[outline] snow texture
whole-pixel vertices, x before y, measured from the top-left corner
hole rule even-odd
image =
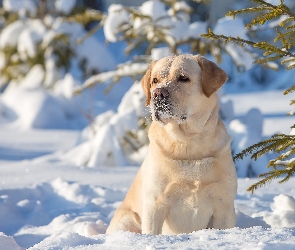
[[[86,32],[83,26],[77,23],[64,21],[62,18],[57,18],[46,16],[43,24],[40,20],[29,18],[18,20],[5,27],[0,35],[0,48],[3,49],[7,47],[15,48],[17,52],[8,60],[15,61],[26,61],[37,56],[37,52],[42,48],[46,48],[44,53],[45,65],[35,65],[32,67],[27,64],[23,64],[15,66],[12,72],[15,76],[16,80],[10,83],[1,96],[1,102],[5,108],[4,113],[15,113],[8,118],[14,120],[14,126],[25,129],[34,128],[80,128],[85,127],[88,122],[84,115],[91,109],[94,116],[106,110],[105,104],[106,100],[113,100],[113,96],[106,96],[102,93],[91,97],[88,90],[77,97],[73,95],[73,90],[78,86],[94,72],[101,72],[109,70],[113,70],[116,66],[114,57],[102,43],[97,38],[93,37],[86,38],[77,45],[77,39],[85,36]],[[67,72],[64,68],[57,68],[57,58],[54,51],[57,43],[54,39],[61,34],[67,35],[69,41],[69,45],[75,52],[74,59],[73,57]],[[0,67],[1,69],[7,60],[2,52],[0,58]],[[69,1],[60,1],[55,4],[66,5],[71,2]],[[7,80],[1,76],[0,84],[6,84]],[[46,91],[44,87],[51,88],[52,91]],[[114,102],[113,108],[117,106],[118,100]],[[18,73],[20,72],[25,73],[25,77]],[[98,88],[95,88],[91,91],[96,92]],[[99,101],[93,100],[96,97]],[[83,72],[81,66],[83,62]],[[95,108],[91,107],[95,104]]]
[[[124,10],[123,6],[119,4],[111,4],[108,10],[108,15],[105,21],[104,26],[104,33],[107,40],[111,42],[116,42],[117,40],[116,34],[118,33],[118,27],[125,23],[129,21],[128,14],[126,10]]]
[[[102,166],[126,166],[135,164],[139,164],[142,160],[142,156],[137,160],[129,158],[132,156],[124,154],[124,148],[122,145],[124,137],[128,131],[137,131],[139,128],[138,121],[138,117],[143,116],[144,112],[144,107],[145,97],[140,84],[136,82],[124,96],[120,104],[116,113],[109,111],[102,114],[97,117],[92,125],[84,129],[84,134],[89,134],[89,131],[94,131],[95,135],[93,136],[88,136],[88,138],[75,148],[67,153],[65,157],[75,164],[86,164],[91,167]],[[136,155],[141,154],[139,151]],[[133,158],[137,158],[137,156],[133,156]],[[141,151],[145,151],[143,148]]]
[[[168,47],[163,47],[159,48],[156,48],[152,49],[151,54],[152,60],[158,60],[165,57],[170,56],[172,55],[170,51],[170,48]]]
[[[5,235],[4,233],[0,233],[0,244],[2,249],[9,250],[22,250],[25,248],[20,247],[15,241],[13,237]]]
[[[263,117],[260,111],[256,108],[249,110],[245,117],[241,120],[233,119],[229,124],[229,132],[234,139],[232,147],[234,155],[240,152],[244,149],[263,140],[262,134],[263,122]],[[235,164],[237,169],[237,173],[239,177],[246,177],[251,176],[250,171],[253,171],[255,176],[257,176],[262,173],[266,170],[265,166],[267,166],[269,161],[269,157],[267,155],[263,155],[256,161],[251,160],[250,156],[245,157],[244,161],[237,161]]]
[[[240,37],[238,38],[249,40],[245,26],[243,21],[241,18],[237,17],[233,20],[232,17],[225,17],[220,19],[219,19],[216,25],[213,30],[214,33],[218,35],[222,35],[234,37]],[[245,48],[243,48],[236,44],[231,43],[227,43],[225,47],[227,51],[232,57],[235,62],[238,66],[244,67],[244,70],[249,70],[253,65],[253,58],[252,58],[250,53],[245,51]]]
[[[25,24],[22,20],[17,20],[19,21],[16,21],[7,26],[1,33],[0,38],[0,46],[2,49],[7,46],[16,47],[18,43],[18,39],[19,35],[26,25]]]
[[[26,23],[26,27],[23,29],[19,35],[18,40],[17,49],[21,59],[24,60],[35,57],[37,53],[37,46],[43,39],[44,34],[45,36],[46,29],[44,25],[41,20],[35,19],[37,20],[31,20]]]
[[[8,249],[123,249],[193,249],[197,247],[203,249],[291,249],[295,247],[294,225],[295,211],[295,199],[294,178],[289,183],[278,186],[274,183],[264,188],[257,190],[253,196],[244,190],[256,180],[240,179],[238,193],[235,203],[237,219],[236,228],[224,230],[207,229],[188,234],[172,235],[161,235],[157,236],[136,234],[128,232],[118,232],[112,235],[104,234],[115,210],[123,199],[136,173],[139,168],[103,168],[98,171],[90,168],[73,166],[66,163],[60,163],[52,162],[47,156],[30,160],[6,162],[1,160],[0,177],[0,217],[1,221],[0,228],[0,244]],[[53,151],[60,149],[60,142],[74,137],[72,133],[59,132],[59,137],[52,136],[58,131],[47,133],[40,131],[34,143],[28,144],[27,150],[32,150],[34,145],[43,145],[37,142],[45,139],[49,141],[55,138],[57,144],[49,150]],[[10,133],[10,141],[17,142],[27,134],[23,132],[19,134]],[[1,130],[0,139],[8,133]],[[13,144],[14,150],[18,148],[18,144]]]
[[[157,26],[161,27],[166,36],[167,41],[174,44],[174,42],[171,38],[178,42],[184,40],[191,38],[200,38],[200,35],[206,33],[207,29],[207,23],[198,21],[199,22],[190,23],[190,17],[186,12],[190,12],[190,7],[184,2],[178,2],[175,7],[176,15],[174,15],[172,10],[166,10],[165,4],[158,0],[144,2],[138,9],[138,10],[142,15],[150,17],[153,23]],[[148,40],[154,40],[154,32],[152,28],[147,28],[151,23],[149,19],[141,19],[137,16],[132,24],[131,23],[127,12],[122,5],[116,4],[111,4],[108,10],[108,14],[104,26],[104,33],[108,41],[113,42],[118,42],[118,34],[119,28],[122,24],[127,23],[134,26],[132,27],[140,33],[145,32]]]
[[[55,8],[59,11],[67,15],[68,13],[69,15],[75,5],[76,4],[76,0],[56,0],[55,3]]]
[[[290,9],[294,7],[295,5],[294,1],[292,0],[284,0],[284,4],[290,8]],[[280,3],[280,0],[267,0],[265,1],[274,5],[280,5],[281,1]]]
[[[115,72],[115,61],[118,50],[112,54],[94,37],[87,38],[80,44],[75,44],[78,38],[85,36],[85,29],[77,23],[70,23],[48,16],[44,20],[46,25],[38,21],[25,18],[26,11],[33,15],[36,10],[35,1],[3,0],[5,10],[18,12],[22,18],[4,28],[0,35],[0,49],[10,45],[18,50],[11,60],[35,56],[38,45],[47,47],[58,33],[69,35],[70,45],[75,47],[76,56],[71,63],[69,72],[57,69],[54,52],[50,48],[43,53],[46,60],[44,67],[37,65],[26,69],[26,77],[10,83],[0,96],[0,233],[0,248],[5,250],[36,249],[222,249],[295,249],[295,179],[291,178],[288,183],[281,185],[273,183],[250,194],[244,191],[258,179],[243,178],[249,175],[255,176],[265,170],[265,166],[271,156],[267,155],[255,164],[247,159],[238,163],[239,186],[235,204],[237,219],[236,228],[224,230],[207,229],[189,234],[152,236],[121,232],[106,236],[106,229],[116,209],[121,203],[146,153],[147,135],[142,131],[136,135],[143,143],[138,151],[132,151],[123,144],[125,134],[139,129],[138,119],[147,115],[144,106],[145,98],[140,83],[136,82],[129,90],[130,82],[120,82],[108,96],[96,95],[93,104],[90,96],[103,92],[105,84],[76,97],[71,94],[84,81],[83,74],[78,66],[81,59],[86,58],[85,68],[86,72],[111,70],[100,75],[103,81],[117,75],[124,76],[131,72],[144,72],[149,66],[145,63],[125,66]],[[295,121],[285,115],[289,110],[289,97],[285,97],[275,88],[285,88],[294,80],[294,73],[279,71],[275,73],[262,71],[259,67],[253,67],[242,75],[238,73],[225,55],[222,66],[226,70],[230,78],[224,89],[233,94],[225,95],[220,93],[220,114],[233,138],[232,151],[236,152],[274,133],[290,133],[290,125]],[[176,6],[178,19],[159,1],[147,1],[138,9],[161,25],[173,27],[166,34],[178,40],[190,37],[197,38],[206,31],[207,23],[203,22],[190,23],[187,13],[189,9],[183,1]],[[129,20],[128,14],[121,5],[111,5],[104,29],[107,40],[117,42],[118,27]],[[225,18],[219,21],[214,31],[247,39],[242,20]],[[236,62],[247,69],[251,67],[247,54],[235,47],[227,46],[227,50],[234,56]],[[70,12],[75,1],[58,0],[54,2],[57,9],[66,14]],[[89,106],[95,106],[94,122],[87,126],[81,110]],[[156,60],[171,53],[162,47],[152,50],[152,59]],[[146,22],[137,20],[133,27],[140,29]],[[0,69],[7,60],[0,53]],[[97,76],[89,78],[89,83],[99,80]],[[52,92],[45,91],[43,86],[52,87]],[[270,92],[252,92],[266,89]]]
[[[37,11],[36,1],[32,0],[26,0],[22,1],[14,0],[3,0],[3,8],[7,11],[14,12],[18,12],[23,13],[26,11],[30,12],[31,14],[35,14]]]

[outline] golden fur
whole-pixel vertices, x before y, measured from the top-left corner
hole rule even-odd
[[[116,211],[106,233],[121,230],[147,234],[170,234],[189,233],[200,229],[211,228],[223,229],[235,227],[235,219],[234,202],[237,186],[236,171],[232,160],[230,146],[230,138],[223,124],[218,117],[218,98],[216,92],[224,83],[227,78],[225,72],[212,62],[201,56],[184,55],[180,56],[167,57],[153,63],[143,78],[142,83],[147,99],[146,105],[150,105],[153,121],[149,130],[149,138],[150,142],[147,155],[128,192],[125,199]]]

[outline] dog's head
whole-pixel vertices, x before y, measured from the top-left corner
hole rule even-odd
[[[227,79],[226,73],[214,63],[199,55],[194,56],[190,55],[182,55],[180,56],[174,56],[166,57],[158,61],[153,62],[144,76],[142,80],[142,86],[147,97],[146,102],[146,106],[150,106],[153,120],[162,122],[163,124],[171,118],[176,120],[180,123],[184,122],[191,114],[197,112],[199,106],[203,106],[202,103],[207,102],[206,99],[210,99],[215,92],[224,84]]]

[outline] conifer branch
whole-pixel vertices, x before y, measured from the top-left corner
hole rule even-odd
[[[247,45],[254,46],[256,43],[252,41],[244,39],[238,38],[240,37],[236,37],[221,35],[219,35],[215,34],[210,28],[208,30],[208,34],[202,34],[201,36],[206,38],[209,39],[215,40],[219,40],[226,44],[227,43],[232,42],[240,45],[243,46]]]
[[[250,192],[253,194],[255,190],[262,187],[271,182],[275,179],[280,178],[280,177],[285,175],[288,174],[288,170],[284,169],[285,170],[275,170],[267,172],[263,174],[259,175],[259,178],[263,178],[263,179],[252,185],[246,190]]]
[[[255,144],[245,149],[240,153],[236,155],[233,157],[234,161],[238,160],[242,160],[245,157],[252,155],[251,158],[255,158],[256,159],[262,155],[273,150],[277,150],[277,153],[281,151],[279,146],[281,145],[285,145],[285,143],[289,143],[289,141],[292,141],[295,145],[295,137],[294,135],[276,134],[271,137],[271,138]]]
[[[285,31],[277,30],[276,29],[277,35],[274,39],[274,44],[268,43],[264,41],[260,42],[255,42],[239,38],[240,37],[230,37],[222,35],[216,35],[209,29],[207,34],[203,34],[204,37],[214,40],[218,40],[226,44],[230,42],[243,46],[247,45],[254,48],[264,51],[263,56],[255,60],[255,63],[266,64],[271,61],[281,60],[281,64],[286,66],[286,69],[295,69],[295,54],[293,49],[292,49],[295,43],[295,16],[287,6],[285,5],[283,0],[278,5],[274,5],[263,0],[250,0],[259,5],[256,7],[248,8],[228,12],[226,16],[232,16],[234,19],[237,15],[250,13],[259,14],[246,25],[247,28],[254,26],[262,25],[268,21],[278,18],[286,14],[286,19],[280,22],[280,27],[285,27]],[[267,167],[274,169],[258,176],[262,179],[248,188],[248,191],[254,192],[258,188],[263,186],[277,178],[284,178],[278,182],[280,183],[285,182],[292,176],[295,174],[295,159],[290,158],[295,155],[295,136],[291,135],[277,134],[268,139],[255,144],[245,149],[241,152],[233,157],[234,161],[241,159],[248,156],[255,160],[265,154],[272,151],[276,152],[281,154],[275,159],[270,161]],[[295,91],[295,85],[285,91],[284,95]],[[295,115],[295,111],[289,113]],[[295,104],[295,100],[290,102]]]
[[[276,56],[264,58],[259,58],[254,61],[254,63],[259,64],[261,64],[264,65],[268,63],[266,62],[275,61],[283,57],[282,55],[278,55],[280,56]]]
[[[259,150],[258,148],[254,154],[253,152],[251,158],[256,160],[263,155],[271,151],[274,151],[278,153],[284,150],[294,143],[294,138],[293,140],[288,138],[280,138],[279,140],[273,141],[273,143],[269,145],[264,144],[264,142],[263,141],[259,143]]]
[[[259,5],[261,5],[265,7],[267,7],[274,8],[275,6],[263,0],[250,0],[253,2]]]
[[[274,40],[274,42],[277,42],[280,38],[284,37],[282,38],[287,38],[285,37],[290,36],[294,35],[295,30],[294,32],[294,30],[284,33],[282,33],[277,30],[277,31],[279,34]]]
[[[225,16],[230,16],[234,18],[238,15],[243,14],[247,14],[251,13],[262,12],[268,10],[272,10],[272,8],[270,7],[249,7],[251,8],[247,8],[240,10],[229,11]]]
[[[288,23],[293,22],[295,19],[294,17],[289,17],[285,19],[286,20],[281,21],[280,26],[283,27]]]
[[[280,181],[279,182],[279,183],[283,183],[289,180],[295,173],[295,170],[294,163],[292,169],[288,169],[287,176],[283,179]]]
[[[111,81],[111,85],[114,83],[118,82],[118,80],[124,77],[132,77],[141,76],[145,73],[149,66],[149,62],[140,62],[134,63],[128,62],[117,66],[119,67],[114,71],[104,72],[93,76],[86,80],[82,86],[80,86],[76,87],[73,93],[75,95],[79,94],[86,89],[95,86],[95,85],[104,83],[108,81]],[[106,91],[109,91],[108,87]]]
[[[289,25],[291,26],[286,27],[286,30],[293,29],[295,28],[295,24],[293,25]],[[294,20],[295,22],[295,17]]]
[[[252,19],[252,21],[244,27],[248,28],[252,28],[250,27],[258,25],[262,25],[266,22],[276,18],[282,15],[282,11],[278,10],[279,11],[276,10],[260,15],[256,18]]]
[[[290,70],[295,68],[295,63],[292,64],[286,67],[288,68],[285,69]]]
[[[283,56],[292,56],[294,55],[290,52],[289,52],[282,48],[280,48],[274,45],[264,42],[259,42],[254,44],[254,47],[262,50],[265,50],[267,54],[268,53],[271,52],[271,54],[276,53]]]
[[[276,42],[280,40],[282,44],[282,46],[284,49],[288,49],[288,42],[287,42],[285,37],[283,33],[279,31],[281,30],[277,29],[276,30],[276,31],[278,35],[274,40],[274,42]]]
[[[290,93],[295,92],[295,85],[294,85],[288,89],[284,92],[284,95],[286,95]]]
[[[277,158],[275,161],[280,160],[284,160],[295,154],[295,146],[292,146],[290,150],[282,154],[278,157]]]

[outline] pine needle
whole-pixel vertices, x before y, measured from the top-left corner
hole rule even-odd
[[[295,91],[295,85],[294,85],[288,89],[284,92],[284,95],[286,95]]]

